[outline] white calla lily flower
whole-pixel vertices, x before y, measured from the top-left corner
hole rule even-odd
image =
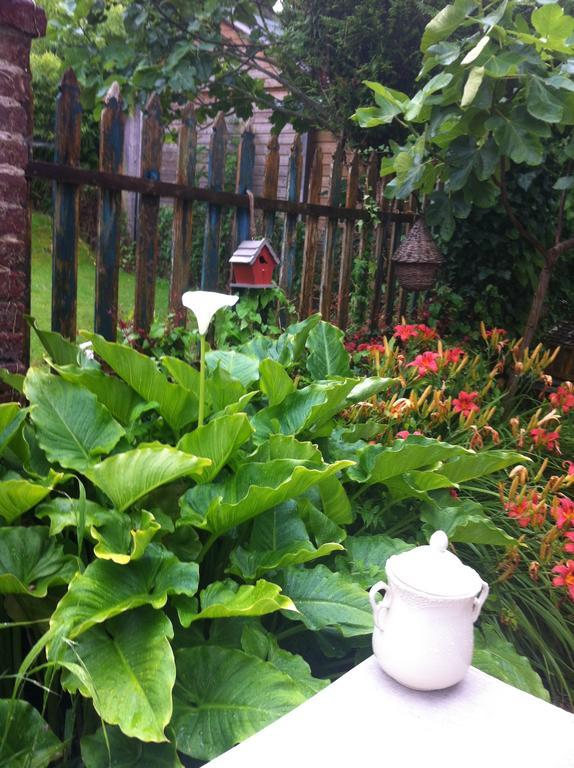
[[[197,321],[199,334],[203,336],[207,333],[210,324],[216,312],[221,308],[234,306],[239,298],[238,296],[200,290],[198,291],[188,291],[182,295],[182,302],[185,307],[193,312]]]

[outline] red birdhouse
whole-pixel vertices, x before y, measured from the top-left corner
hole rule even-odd
[[[275,266],[281,262],[268,239],[264,238],[259,240],[248,240],[242,241],[231,257],[230,262],[232,266],[232,287],[264,288],[272,286],[272,279]]]

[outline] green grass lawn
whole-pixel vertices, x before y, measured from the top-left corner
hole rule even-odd
[[[50,216],[34,212],[32,219],[32,270],[31,313],[36,319],[39,327],[49,329],[51,321],[52,255],[52,224]],[[78,263],[77,329],[93,330],[93,322],[95,291],[95,272],[94,255],[84,242],[80,241]],[[135,275],[120,271],[119,288],[119,316],[125,320],[133,315]],[[158,278],[156,290],[156,317],[161,318],[167,316],[168,292],[168,280]],[[31,343],[31,363],[38,362],[42,356],[42,347],[33,333]]]

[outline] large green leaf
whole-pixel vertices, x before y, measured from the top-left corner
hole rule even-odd
[[[534,117],[548,123],[558,123],[562,120],[564,112],[564,103],[556,91],[546,86],[543,80],[535,76],[529,76],[526,87],[526,94],[527,98],[526,105],[528,112]]]
[[[169,641],[173,636],[172,624],[164,614],[149,607],[143,607],[106,622],[105,626],[94,626],[75,641],[57,661],[72,674],[63,676],[62,684],[69,691],[79,690],[84,696],[92,698],[95,710],[105,722],[118,726],[126,736],[137,738],[145,742],[166,742],[164,731],[172,716],[172,689],[175,682],[175,661]]]
[[[533,132],[528,130],[519,122],[513,119],[514,115],[510,117],[503,115],[497,115],[486,121],[486,127],[491,128],[496,142],[500,149],[502,154],[510,157],[512,161],[518,164],[525,163],[534,166],[539,165],[542,161],[544,153],[540,139]]]
[[[234,413],[243,410],[243,405],[237,405],[241,402],[246,404],[250,402],[250,398],[255,396],[258,392],[247,393],[246,389],[240,381],[234,378],[224,369],[218,365],[213,372],[207,377],[206,396],[206,412],[209,414],[213,412],[217,413],[221,412],[230,413]]]
[[[482,451],[478,453],[460,456],[448,461],[440,470],[441,475],[456,483],[462,483],[497,472],[515,464],[528,462],[528,458],[516,452],[496,450]]]
[[[431,46],[449,37],[464,21],[466,17],[475,7],[473,0],[456,0],[453,4],[447,6],[440,11],[432,19],[427,25],[424,32],[421,43],[421,49],[424,53]]]
[[[116,727],[107,727],[105,733],[101,727],[93,734],[81,738],[81,750],[82,760],[85,768],[134,768],[138,766],[145,768],[182,768],[174,745],[169,743],[145,743],[139,740],[127,737]]]
[[[4,768],[44,768],[60,756],[62,751],[62,744],[53,733],[38,711],[27,702],[23,700],[0,699],[0,765]]]
[[[495,627],[487,625],[481,625],[481,631],[475,634],[475,646],[472,663],[476,667],[486,673],[521,690],[548,701],[550,697],[541,680],[540,676],[535,672],[527,658],[518,654],[513,645],[504,638]]]
[[[79,508],[79,500],[66,497],[58,497],[41,504],[35,511],[36,517],[41,520],[48,518],[50,522],[50,536],[55,536],[68,527],[77,528],[83,515],[85,530],[89,531],[92,526],[99,527],[106,524],[117,525],[122,519],[122,514],[89,500],[84,501],[83,513]]]
[[[228,571],[242,576],[246,579],[254,579],[268,571],[284,568],[290,565],[305,563],[325,556],[334,551],[344,550],[338,542],[325,542],[316,547],[311,541],[305,526],[297,511],[297,504],[291,500],[263,513],[255,519],[248,547],[238,546],[231,553]]]
[[[413,498],[431,501],[429,494],[430,491],[453,487],[453,483],[438,472],[413,470],[398,476],[390,478],[384,481],[391,500],[395,502]]]
[[[31,509],[46,498],[51,492],[56,484],[64,478],[64,474],[51,472],[45,482],[40,483],[31,481],[20,477],[14,473],[9,473],[0,480],[0,515],[10,524],[23,514]]]
[[[295,498],[303,493],[310,487],[349,466],[351,462],[344,461],[319,465],[312,464],[308,468],[301,460],[277,459],[265,463],[247,462],[239,466],[235,474],[224,483],[198,486],[189,490],[182,499],[182,517],[195,526],[209,530],[212,534],[219,535],[232,528],[291,498]]]
[[[38,337],[41,343],[51,359],[55,364],[62,365],[76,365],[82,360],[87,361],[85,354],[76,344],[70,341],[57,332],[43,330],[38,328],[34,317],[26,317],[27,321]]]
[[[252,421],[257,437],[262,440],[272,434],[297,435],[305,431],[310,431],[319,427],[327,422],[344,408],[347,396],[352,390],[357,382],[353,379],[345,379],[340,381],[320,382],[315,382],[304,388],[287,395],[282,402],[277,405],[263,409],[256,414]]]
[[[406,440],[396,441],[390,448],[377,445],[368,445],[357,452],[358,464],[348,471],[349,477],[355,482],[372,484],[377,483],[384,483],[392,478],[412,470],[435,469],[442,462],[457,456],[465,455],[469,452],[460,446],[450,445],[436,440],[419,437],[412,437]]]
[[[34,368],[30,368],[25,380],[25,393],[31,405],[31,417],[36,426],[39,444],[45,452],[49,460],[62,466],[82,471],[95,462],[99,456],[110,453],[125,433],[119,423],[115,421],[106,408],[99,403],[97,397],[85,388],[66,381],[59,377]]]
[[[428,524],[431,533],[436,530],[441,530],[445,532],[451,541],[464,543],[506,546],[514,544],[515,540],[499,527],[484,513],[480,504],[471,500],[467,499],[450,506],[439,507],[433,504],[426,505],[421,514],[421,519]]]
[[[559,40],[566,40],[574,31],[574,21],[571,16],[564,14],[564,9],[556,2],[552,2],[534,10],[531,16],[531,22],[534,27],[541,37],[546,39],[555,38]]]
[[[67,584],[78,570],[78,561],[73,555],[65,555],[62,545],[49,537],[48,527],[0,527],[0,594],[23,594],[38,598],[45,597],[49,588],[53,586]]]
[[[184,436],[179,442],[177,448],[183,452],[210,459],[212,463],[197,480],[202,483],[210,482],[218,475],[220,471],[236,453],[239,448],[249,439],[253,431],[248,418],[245,414],[239,413],[232,415],[226,415],[214,419],[207,424]]]
[[[271,664],[236,649],[213,646],[201,646],[181,650],[176,653],[177,679],[174,694],[174,716],[172,722],[178,750],[197,759],[209,760],[261,729],[303,702],[307,697],[287,674],[282,673]]]
[[[198,370],[181,359],[171,356],[163,356],[161,359],[161,365],[165,368],[176,383],[187,390],[192,393],[198,398],[200,374]]]
[[[275,584],[259,579],[255,585],[239,585],[231,579],[213,582],[200,593],[199,601],[200,611],[193,610],[191,602],[186,603],[182,598],[176,602],[181,623],[184,627],[188,627],[193,621],[210,618],[226,618],[238,616],[260,616],[280,610],[295,611],[295,607],[290,599],[280,594],[282,589]]]
[[[129,515],[120,513],[112,520],[107,521],[97,526],[91,525],[90,532],[92,538],[97,542],[93,552],[99,559],[110,560],[121,565],[125,565],[132,560],[136,560],[142,557],[147,547],[162,526],[149,511],[142,510]]]
[[[93,626],[139,606],[149,605],[156,609],[164,607],[169,595],[179,595],[194,596],[198,585],[198,565],[194,563],[182,563],[173,554],[153,543],[147,549],[142,558],[123,566],[110,561],[97,560],[89,564],[83,573],[78,573],[70,584],[67,594],[61,599],[51,619],[51,629],[59,636],[65,635],[72,640]]]
[[[310,332],[307,339],[306,346],[309,351],[309,355],[306,362],[307,369],[312,378],[316,380],[328,379],[336,376],[347,377],[351,375],[350,366],[350,357],[343,344],[344,332],[327,322],[321,320]]]
[[[367,592],[343,573],[335,573],[321,564],[310,569],[294,565],[277,574],[274,580],[283,588],[283,592],[291,598],[300,613],[289,612],[285,614],[290,619],[303,621],[308,628],[316,632],[329,627],[337,630],[345,637],[370,634],[373,630],[373,621]]]
[[[346,554],[336,558],[336,565],[338,570],[349,575],[351,579],[367,590],[377,581],[386,578],[385,564],[390,556],[409,550],[414,546],[398,538],[393,538],[383,534],[349,536],[345,541]]]
[[[105,341],[102,337],[89,333],[95,352],[126,382],[146,401],[157,403],[159,412],[173,429],[177,431],[194,420],[197,409],[197,398],[186,389],[176,384],[170,383],[160,370],[153,359],[125,345]]]
[[[123,511],[152,491],[163,485],[184,477],[199,477],[210,464],[209,459],[198,458],[169,446],[158,443],[154,443],[112,456],[84,470],[84,474],[101,490],[107,495],[118,510]]]
[[[8,445],[17,432],[20,426],[25,419],[28,411],[19,407],[19,403],[5,403],[0,405],[0,456]]]
[[[209,370],[213,371],[218,365],[227,372],[231,377],[240,381],[243,386],[247,387],[251,384],[259,379],[259,361],[255,358],[236,351],[226,350],[209,351],[206,355],[206,364]]]
[[[259,367],[260,373],[260,388],[267,398],[270,406],[277,405],[283,401],[285,397],[295,390],[295,384],[281,364],[269,358],[260,361]]]

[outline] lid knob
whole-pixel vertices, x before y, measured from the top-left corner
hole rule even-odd
[[[438,530],[431,536],[429,544],[432,549],[437,552],[446,552],[448,545],[448,538],[445,532],[441,530]]]

